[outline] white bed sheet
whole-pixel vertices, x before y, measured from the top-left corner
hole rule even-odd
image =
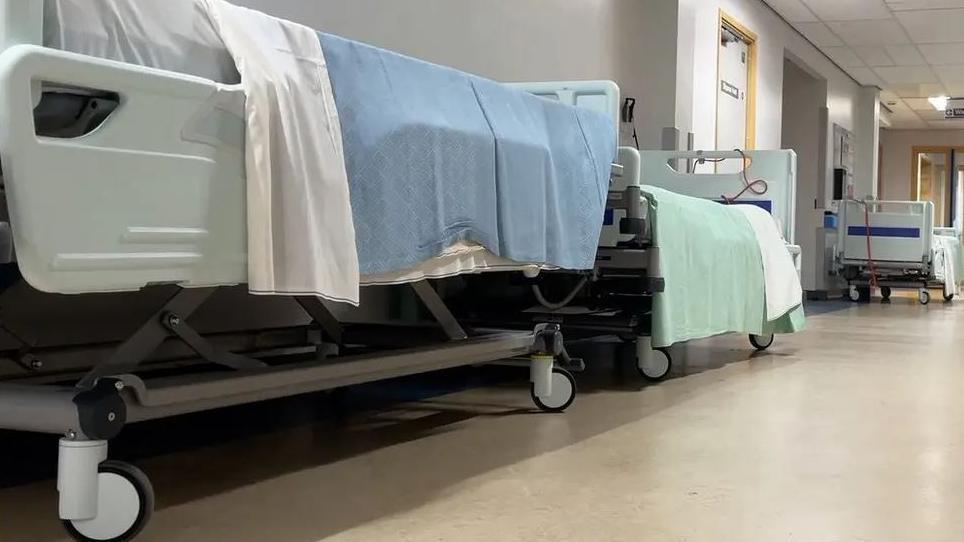
[[[234,62],[198,0],[44,0],[44,44],[48,47],[197,76],[223,83],[232,84],[241,81]]]

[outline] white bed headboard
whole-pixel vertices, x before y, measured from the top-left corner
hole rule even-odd
[[[536,95],[571,105],[596,111],[608,115],[614,122],[614,126],[619,127],[620,111],[620,90],[617,84],[612,81],[598,80],[594,81],[527,82],[515,83],[507,83],[508,86],[529,92]]]
[[[680,194],[714,200],[721,200],[723,196],[734,196],[746,187],[743,173],[687,173],[676,170],[669,164],[701,159],[743,161],[740,153],[733,151],[698,152],[694,151],[637,151],[633,149],[621,149],[620,154],[625,170],[623,180],[639,179],[639,184],[660,187]],[[769,151],[745,151],[750,164],[745,173],[750,182],[761,179],[768,184],[766,194],[760,195],[747,192],[738,198],[740,203],[757,205],[770,212],[782,227],[783,236],[790,244],[795,244],[796,154],[790,150],[773,150]],[[713,163],[708,162],[701,166],[712,172]],[[639,153],[639,161],[625,157]],[[638,175],[631,169],[638,163]]]

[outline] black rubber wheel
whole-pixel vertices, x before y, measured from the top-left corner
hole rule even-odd
[[[882,286],[880,289],[881,297],[885,300],[889,300],[891,296],[892,292],[892,291],[891,287],[887,286]]]
[[[155,494],[151,483],[147,476],[135,466],[119,461],[106,461],[99,466],[98,472],[102,475],[115,475],[121,478],[135,490],[138,502],[138,508],[136,517],[126,529],[119,535],[107,538],[94,537],[81,531],[88,531],[82,523],[78,524],[69,520],[62,520],[65,529],[72,538],[80,542],[129,542],[138,536],[150,521],[154,511],[155,501]],[[101,510],[100,512],[109,512],[111,510]]]
[[[931,297],[930,293],[927,289],[919,291],[919,303],[922,305],[927,305],[930,303]]]
[[[647,381],[656,383],[664,381],[670,373],[673,365],[672,357],[668,348],[658,348],[653,351],[662,354],[665,358],[665,365],[659,368],[659,370],[655,372],[647,372],[644,368],[640,366],[637,358],[636,368],[641,377]]]
[[[574,376],[569,371],[555,366],[552,371],[553,373],[553,396],[547,401],[535,395],[535,383],[530,384],[530,395],[535,405],[542,411],[552,413],[557,413],[565,411],[574,401],[577,393],[577,388]]]
[[[752,346],[758,351],[764,351],[771,347],[775,340],[775,335],[772,334],[768,335],[758,336],[760,335],[749,334],[749,340]]]
[[[944,297],[945,302],[950,302],[955,298],[955,294],[946,294],[942,297]]]
[[[868,285],[867,287],[858,287],[859,301],[861,303],[866,303],[870,302],[872,294],[871,289]]]

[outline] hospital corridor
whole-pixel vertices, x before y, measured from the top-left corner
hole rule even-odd
[[[964,0],[14,0],[0,0],[0,542],[320,542],[337,541],[958,542],[964,530],[964,299]]]

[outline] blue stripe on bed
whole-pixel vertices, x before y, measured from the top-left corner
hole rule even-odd
[[[870,228],[870,237],[877,237],[904,238],[921,238],[921,229],[910,227],[885,227],[875,226]],[[853,236],[867,236],[867,228],[864,226],[848,226],[848,235]]]
[[[772,201],[768,200],[738,200],[732,204],[743,205],[751,205],[756,206],[766,211],[771,214],[773,210],[773,205]],[[728,202],[724,200],[713,200],[718,203],[727,204]]]

